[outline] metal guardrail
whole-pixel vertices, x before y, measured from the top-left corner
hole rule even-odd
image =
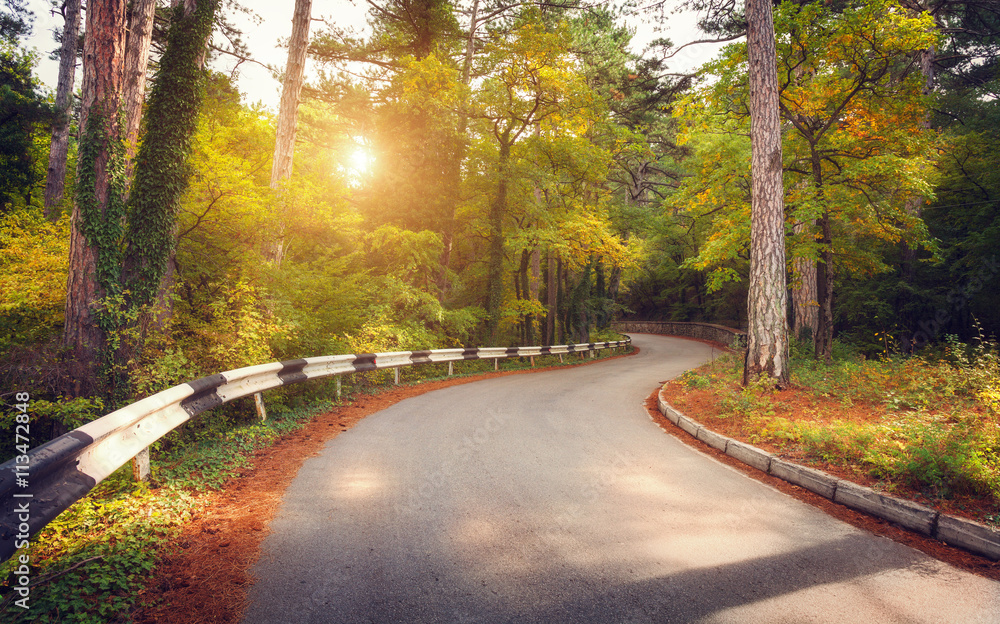
[[[624,333],[632,332],[637,333],[646,333],[695,338],[717,342],[724,345],[739,348],[746,348],[746,332],[735,328],[715,324],[694,322],[656,321],[632,320],[621,320],[612,322],[612,328],[616,331]]]
[[[314,379],[375,370],[396,369],[407,366],[460,361],[580,353],[629,346],[629,338],[623,341],[554,346],[474,348],[324,356],[258,365],[220,373],[175,386],[110,413],[0,465],[0,562],[7,560],[35,534],[104,479],[163,436],[195,416],[229,401],[278,387]]]

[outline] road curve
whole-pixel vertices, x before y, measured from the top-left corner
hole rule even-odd
[[[640,355],[576,368],[494,378],[413,397],[370,417],[328,443],[322,453],[306,462],[286,494],[263,547],[244,624],[295,622],[558,623],[765,622],[962,622],[1000,623],[1000,584],[958,570],[897,543],[862,532],[743,475],[668,436],[649,419],[642,402],[659,383],[712,357],[712,347],[695,341],[634,334]]]

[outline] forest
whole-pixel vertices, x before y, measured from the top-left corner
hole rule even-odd
[[[68,80],[55,94],[39,85],[36,53],[25,46],[33,21],[25,0],[5,0],[1,21],[0,372],[5,390],[29,392],[46,406],[54,432],[177,383],[245,365],[317,355],[468,346],[579,343],[610,335],[611,319],[702,321],[746,327],[750,266],[750,129],[745,15],[741,5],[710,0],[671,5],[417,0],[372,1],[365,33],[309,18],[309,2],[295,2],[300,29],[293,32],[281,111],[246,103],[231,75],[212,69],[218,57],[253,58],[230,16],[246,9],[233,1],[99,3],[51,2],[66,20],[52,47]],[[822,360],[839,344],[867,357],[911,354],[944,342],[989,339],[1000,327],[1000,209],[998,74],[998,7],[992,2],[945,0],[826,1],[773,4],[780,111],[788,306],[790,331]],[[703,39],[730,42],[697,70],[679,71],[673,63],[680,48],[661,38],[636,52],[630,44],[637,20],[668,22],[677,7],[700,12]]]
[[[239,67],[255,64],[255,46],[236,24],[252,9],[235,0],[3,0],[0,7],[0,392],[6,407],[0,425],[10,439],[30,396],[31,448],[155,392],[225,370],[310,356],[459,347],[573,344],[617,339],[616,319],[705,322],[749,330],[748,354],[757,342],[755,303],[774,312],[791,370],[783,379],[748,379],[750,357],[732,353],[665,386],[670,402],[717,431],[870,486],[1000,528],[1000,166],[1000,5],[994,0],[752,0],[662,0],[507,2],[500,0],[369,0],[364,30],[318,17],[329,8],[304,0],[287,3],[287,64],[270,68],[283,87],[279,108],[255,104],[240,92]],[[339,432],[362,416],[338,416],[340,387],[318,381],[267,392],[267,422],[258,419],[248,398],[216,408],[153,444],[153,479],[137,483],[126,465],[32,538],[33,612],[15,612],[13,622],[125,621],[151,601],[150,580],[180,532],[216,503],[209,495],[250,470],[263,449],[321,417]],[[759,63],[771,66],[773,116],[774,230],[765,237],[758,227]],[[668,25],[687,13],[700,19],[690,45],[659,38],[636,45],[637,25]],[[47,50],[29,46],[37,11],[53,10],[63,24]],[[344,377],[345,400],[374,391],[389,378],[372,371]],[[759,292],[759,244],[775,249],[770,295]],[[0,565],[0,613],[14,600],[15,561]],[[60,62],[58,86],[42,86],[38,62],[47,54]],[[719,45],[697,68],[681,64],[703,41]],[[773,31],[762,34],[750,6],[773,10]]]

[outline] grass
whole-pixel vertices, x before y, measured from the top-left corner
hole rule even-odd
[[[741,388],[742,360],[729,355],[679,378],[679,408],[683,409],[683,397],[697,390],[708,391],[717,400],[711,414],[690,414],[708,425],[805,462],[824,467],[834,466],[867,479],[883,490],[941,506],[973,507],[978,520],[1000,527],[1000,415],[995,399],[1000,377],[996,345],[985,342],[970,346],[951,341],[945,348],[924,357],[885,357],[871,361],[841,349],[831,366],[816,361],[800,348],[792,350],[792,390],[778,392],[765,382]]]
[[[221,489],[227,480],[250,463],[254,451],[274,444],[281,436],[302,427],[316,415],[330,410],[336,403],[322,397],[292,408],[288,397],[278,392],[266,394],[268,419],[258,423],[250,400],[230,404],[203,415],[156,443],[151,452],[154,485],[133,482],[129,465],[119,469],[32,538],[30,546],[0,566],[0,621],[14,624],[67,622],[93,624],[130,622],[139,593],[153,575],[160,558],[187,521],[206,505],[206,492]],[[353,396],[376,393],[393,382],[392,370],[352,375],[344,385],[344,403]],[[18,555],[30,556],[30,610],[17,607]],[[447,364],[402,369],[401,382],[417,383],[447,376]],[[493,371],[493,361],[468,361],[455,363],[456,378]],[[535,357],[535,367],[579,364],[580,355],[566,355],[562,364],[557,356]],[[520,370],[532,367],[527,357],[501,360],[500,370]],[[333,384],[320,382],[313,386],[331,393]],[[601,350],[599,358],[620,354]]]

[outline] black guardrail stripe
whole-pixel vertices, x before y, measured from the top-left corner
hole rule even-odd
[[[514,356],[518,356],[519,354],[519,348],[517,347],[508,347],[505,352],[505,355],[509,357]]]
[[[304,381],[308,379],[307,375],[302,372],[304,368],[308,363],[305,359],[296,359],[281,362],[282,368],[277,374],[283,385],[288,385]]]
[[[30,476],[29,484],[34,484],[37,479],[42,479],[73,461],[90,445],[95,441],[91,436],[74,430],[39,446],[28,453],[28,466],[26,471]],[[0,495],[7,505],[7,498],[22,489],[18,487],[17,462],[18,456],[0,465]]]
[[[431,356],[432,351],[426,350],[416,351],[411,352],[410,357],[410,361],[414,364],[422,364],[431,363],[430,354]]]
[[[470,360],[479,359],[479,348],[465,348],[462,354],[463,360]]]
[[[572,344],[568,344],[567,347],[567,351],[568,353],[572,353],[576,352],[576,346]]]
[[[540,355],[547,355],[551,354],[552,350],[552,346],[542,346],[540,350]]]
[[[204,394],[190,397],[181,402],[181,406],[188,414],[191,418],[199,414],[224,404],[225,401],[213,390]]]
[[[596,346],[596,344],[594,343],[590,343],[586,346],[588,346],[588,350],[594,350]]]
[[[44,479],[31,475],[30,489],[25,492],[32,494],[31,498],[5,498],[2,517],[0,517],[0,560],[6,560],[16,552],[18,546],[26,545],[26,538],[34,535],[74,503],[82,498],[97,485],[96,479],[78,470],[74,462]],[[23,524],[27,524],[27,532],[23,531]],[[27,522],[22,522],[23,516],[27,516]]]
[[[194,390],[193,397],[216,389],[227,383],[226,378],[221,373],[200,378],[186,383]]]
[[[377,369],[376,359],[377,355],[373,353],[367,353],[365,354],[357,354],[352,364],[356,372],[371,371]]]
[[[191,396],[181,401],[181,406],[191,417],[218,406],[224,403],[223,399],[216,393],[217,389],[228,382],[223,374],[214,374],[187,383],[194,390]]]

